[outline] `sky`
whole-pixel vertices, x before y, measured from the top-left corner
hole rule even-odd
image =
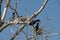
[[[45,30],[49,31],[49,32],[56,33],[56,32],[60,32],[60,0],[48,0],[48,2],[45,8],[44,9],[35,19],[40,19],[41,20],[41,24],[40,25],[43,26],[46,21],[46,17],[48,17],[49,18],[49,20],[45,26],[45,27],[44,26]],[[36,12],[41,6],[44,1],[44,0],[21,0],[18,2],[17,10],[19,15],[21,16],[22,15],[22,16],[26,16],[26,7],[28,11],[28,16],[31,16],[33,13]],[[12,33],[11,33],[10,28],[12,27],[10,26],[5,29],[0,33],[0,40],[9,40],[12,35]],[[12,10],[8,9],[6,16],[7,15],[5,19],[5,21],[8,21],[9,20],[9,18],[11,16]],[[56,35],[56,36],[48,37],[48,40],[60,40],[60,35]],[[19,37],[19,40],[24,40],[25,39],[25,37],[23,33],[21,33],[17,36],[17,38],[15,38],[15,40],[18,40],[18,39],[17,39]],[[15,3],[14,3],[16,1],[12,0],[11,5],[12,7],[15,7],[13,6]],[[4,9],[4,1],[2,5],[2,13],[3,13],[3,9]],[[39,38],[39,40],[41,39],[41,40],[45,40],[44,37]],[[30,28],[31,29],[29,26],[28,29]],[[14,29],[14,32],[16,28]],[[20,35],[22,35],[20,36]],[[27,25],[28,26],[28,25]],[[14,28],[14,27],[13,27]],[[24,29],[25,30],[25,29]],[[28,31],[29,31],[29,30]]]

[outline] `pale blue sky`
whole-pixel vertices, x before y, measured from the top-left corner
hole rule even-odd
[[[45,22],[45,19],[46,19],[46,15],[47,17],[52,18],[48,21],[48,23],[46,24],[45,29],[47,29],[48,31],[50,31],[50,32],[60,32],[60,0],[49,0],[45,8],[44,8],[44,10],[41,12],[41,14],[40,14],[36,17],[36,19],[40,19],[41,20],[41,25],[44,25]],[[17,11],[18,11],[19,15],[23,15],[23,16],[26,16],[26,7],[28,9],[28,14],[30,17],[36,11],[38,10],[42,4],[44,0],[22,0],[18,3]],[[12,33],[10,32],[10,26],[3,30],[3,31],[0,33],[0,40],[9,40],[12,35]],[[49,37],[48,40],[60,40],[60,35],[54,36],[53,37]],[[8,10],[7,15],[5,21],[7,21],[11,15],[11,10]],[[21,39],[20,40],[24,40],[25,39],[22,33],[18,36],[20,38],[21,37]],[[11,3],[12,4],[12,6],[14,5],[14,2]],[[3,6],[2,6],[2,12],[3,12]],[[8,36],[7,33],[10,35]],[[43,40],[44,38],[41,39]],[[8,18],[7,16],[9,16]],[[15,40],[17,40],[17,38]],[[14,0],[11,0],[14,1]],[[22,35],[22,36],[19,36]],[[8,32],[6,33],[6,32]],[[13,3],[13,4],[12,3]]]

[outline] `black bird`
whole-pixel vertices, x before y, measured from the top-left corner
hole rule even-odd
[[[39,22],[38,21],[35,28],[37,32],[39,29]]]
[[[40,22],[39,18],[38,20],[32,20],[29,24],[29,25],[33,25],[37,22]]]
[[[10,20],[13,21],[15,20],[15,11],[14,13],[13,11],[12,16]]]
[[[15,12],[12,13],[13,17],[15,17]]]

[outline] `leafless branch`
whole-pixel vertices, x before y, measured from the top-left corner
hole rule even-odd
[[[28,34],[26,32],[22,31],[25,35],[27,39],[27,40],[31,40],[28,38]]]
[[[60,35],[60,31],[59,33],[54,33],[46,35],[44,35],[42,36],[49,37],[57,35]]]
[[[21,18],[19,17],[17,18],[13,21],[14,22],[9,21],[3,24],[0,28],[0,32],[7,27],[12,24],[12,25],[21,24],[27,24],[27,22],[23,22],[19,20]]]
[[[10,4],[10,1],[12,0],[7,0],[7,4],[6,2],[5,6],[2,17],[1,16],[1,21],[4,21],[8,8]]]
[[[1,26],[3,27],[0,27],[0,32],[10,24],[11,23],[5,23]]]
[[[26,16],[28,19],[28,11],[26,7]]]
[[[18,13],[16,9],[11,7],[12,6],[8,6],[16,13],[17,17],[19,17]]]
[[[2,0],[0,0],[0,26],[2,26],[1,17],[1,10]]]
[[[45,0],[45,1],[39,10],[35,12],[32,16],[31,16],[25,21],[27,22],[31,20],[37,16],[44,8],[46,5],[48,1],[49,0]],[[13,34],[10,40],[14,40],[14,39],[23,29],[26,25],[27,24],[23,24],[20,29],[18,29],[14,35]]]

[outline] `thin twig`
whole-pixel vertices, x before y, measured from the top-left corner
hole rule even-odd
[[[10,6],[9,6],[16,14],[18,18],[19,16],[17,10],[13,8]]]
[[[59,33],[56,33],[45,35],[42,36],[49,37],[57,35],[60,35],[60,31]]]

